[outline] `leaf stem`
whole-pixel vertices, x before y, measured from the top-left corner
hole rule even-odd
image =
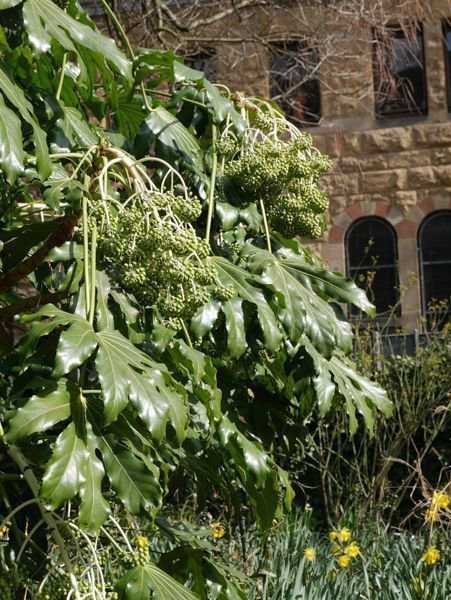
[[[83,234],[84,256],[84,268],[85,290],[85,312],[87,318],[89,314],[91,294],[90,293],[90,284],[89,261],[88,219],[88,214],[87,199],[85,195],[83,198],[83,214],[82,218],[83,222]]]
[[[211,228],[213,216],[214,206],[214,197],[216,181],[217,170],[217,166],[218,160],[216,148],[216,141],[217,135],[216,126],[213,122],[212,127],[212,145],[213,159],[211,176],[210,181],[210,185],[208,203],[208,209],[206,229],[205,238],[208,242],[210,240]]]
[[[56,94],[56,98],[59,102],[64,82],[65,74],[65,70],[67,62],[67,53],[64,53],[61,69],[61,72],[58,86]]]
[[[272,253],[272,251],[270,233],[266,212],[263,200],[261,197],[259,200],[260,208],[263,220],[264,227],[267,246],[269,252]]]
[[[96,260],[97,238],[97,228],[95,224],[94,224],[92,232],[91,245],[91,265],[90,293],[90,304],[89,321],[92,326],[94,322],[95,313],[96,301]]]

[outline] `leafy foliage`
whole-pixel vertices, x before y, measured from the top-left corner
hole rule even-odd
[[[353,336],[338,304],[349,302],[370,313],[374,310],[354,283],[327,269],[288,235],[322,233],[327,202],[317,184],[329,161],[313,148],[312,141],[289,125],[278,110],[262,100],[229,97],[198,72],[183,65],[173,54],[143,49],[126,58],[114,42],[103,37],[74,1],[58,6],[50,0],[27,0],[22,4],[9,2],[1,6],[24,20],[17,45],[0,35],[3,66],[0,70],[0,163],[10,197],[0,222],[0,324],[7,334],[0,356],[4,368],[2,444],[9,457],[6,471],[18,479],[16,493],[34,498],[65,562],[68,558],[61,533],[44,506],[57,512],[70,505],[78,512],[78,526],[95,535],[106,527],[119,502],[131,514],[156,519],[179,472],[184,473],[184,487],[203,497],[220,492],[234,503],[249,502],[263,530],[291,504],[293,494],[287,473],[276,464],[266,433],[248,418],[262,393],[277,400],[266,404],[266,417],[288,416],[309,397],[321,416],[344,403],[352,432],[357,428],[359,412],[370,431],[376,410],[389,415],[390,407],[382,390],[356,372],[348,357]],[[121,598],[193,598],[193,594],[147,560],[122,575],[116,587]],[[222,590],[218,598],[243,596],[206,554],[196,556],[192,539],[187,567],[179,575],[184,583],[198,573],[193,591],[204,598],[203,584]],[[19,550],[23,540],[18,532],[10,542]],[[172,91],[164,102],[160,90],[169,83]],[[31,544],[27,560],[40,562]],[[69,571],[70,587],[76,589],[76,579]]]

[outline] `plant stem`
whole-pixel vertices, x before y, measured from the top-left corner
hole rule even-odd
[[[89,251],[88,228],[88,217],[87,200],[86,195],[83,199],[83,234],[84,256],[84,267],[85,289],[85,312],[87,319],[90,313],[90,284],[89,261]]]
[[[65,70],[67,62],[67,53],[64,53],[62,65],[61,70],[60,78],[56,94],[56,98],[59,102],[64,82],[65,74]]]
[[[182,328],[186,339],[188,344],[192,349],[193,345],[193,344],[187,327],[184,321],[182,320],[181,319]]]
[[[211,228],[213,216],[214,206],[214,197],[216,181],[217,167],[218,157],[217,159],[216,144],[216,140],[217,134],[216,130],[216,126],[213,122],[212,127],[212,144],[213,160],[211,176],[210,180],[210,184],[208,204],[208,210],[205,239],[208,241],[210,240]]]
[[[92,232],[91,247],[91,277],[90,282],[91,288],[89,321],[92,326],[94,322],[96,301],[96,258],[97,236],[97,229],[94,224]]]
[[[264,226],[266,240],[267,246],[269,252],[272,253],[271,242],[270,233],[267,218],[263,200],[261,197],[259,201],[260,205],[260,209],[262,214]]]

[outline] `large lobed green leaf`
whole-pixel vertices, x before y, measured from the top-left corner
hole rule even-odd
[[[188,414],[184,391],[173,380],[165,366],[157,363],[135,346],[117,330],[107,329],[96,332],[88,321],[82,316],[65,312],[52,305],[46,305],[25,320],[34,322],[23,344],[25,348],[33,347],[41,337],[47,335],[59,327],[70,326],[60,334],[56,353],[54,375],[60,377],[69,373],[82,365],[97,351],[95,363],[103,393],[105,418],[107,423],[115,421],[123,409],[131,402],[156,441],[161,441],[165,435],[168,422],[172,424],[180,444],[185,438]],[[110,322],[104,321],[109,326]]]

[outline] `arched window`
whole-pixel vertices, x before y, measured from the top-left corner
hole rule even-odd
[[[419,244],[419,254],[422,289],[422,302],[423,314],[430,312],[432,304],[442,301],[448,302],[448,309],[443,312],[450,314],[449,304],[451,297],[451,210],[445,210],[432,213],[424,219],[420,227],[418,240]]]
[[[377,217],[364,217],[354,222],[348,230],[346,237],[346,252],[348,275],[361,287],[366,290],[369,298],[376,307],[377,314],[382,315],[389,312],[399,301],[399,287],[397,263],[397,237],[394,228],[384,219]],[[351,312],[358,315],[358,310],[353,308]]]

